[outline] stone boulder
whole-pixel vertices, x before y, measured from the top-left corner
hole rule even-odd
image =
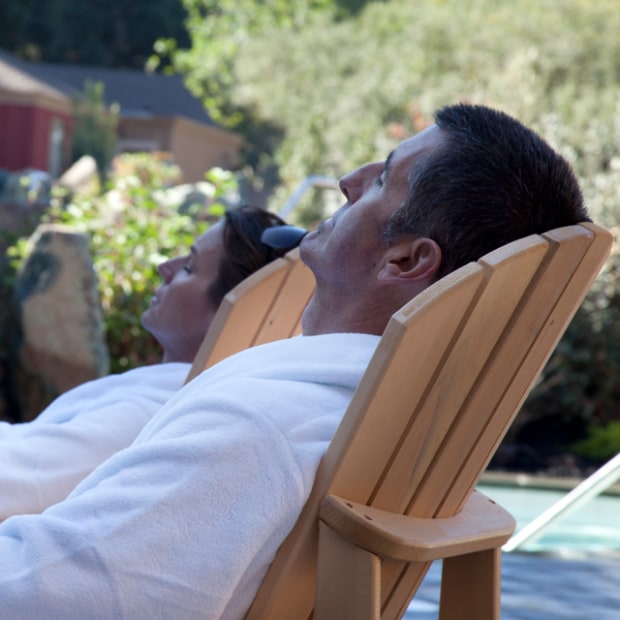
[[[21,322],[20,356],[25,369],[42,380],[46,387],[57,393],[61,393],[77,385],[104,375],[108,372],[109,358],[105,342],[102,312],[96,277],[86,235],[66,226],[45,224],[38,227],[31,239],[32,250],[19,273],[15,287]]]

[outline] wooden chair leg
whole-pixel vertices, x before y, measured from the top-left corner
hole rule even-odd
[[[501,549],[496,548],[464,555],[443,559],[442,578],[439,620],[460,620],[464,617],[479,620],[500,620],[501,559]]]
[[[319,521],[319,545],[317,569],[317,584],[315,620],[380,620],[380,559],[375,555],[348,542],[326,524]]]

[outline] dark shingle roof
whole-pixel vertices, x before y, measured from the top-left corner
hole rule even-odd
[[[214,126],[214,122],[209,116],[201,102],[188,91],[180,76],[167,76],[135,70],[103,68],[61,64],[24,62],[0,50],[0,58],[20,70],[58,90],[69,96],[74,96],[84,91],[84,84],[88,79],[104,83],[106,104],[119,103],[122,116],[183,116],[189,119]]]

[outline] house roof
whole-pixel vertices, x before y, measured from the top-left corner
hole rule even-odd
[[[67,95],[61,89],[55,88],[48,83],[37,78],[28,71],[28,63],[19,60],[7,53],[0,50],[0,91],[10,92],[18,95],[40,97],[47,97],[54,100],[67,101]]]
[[[62,64],[22,61],[0,49],[0,86],[5,90],[20,87],[20,83],[38,84],[37,88],[50,89],[70,97],[84,92],[84,84],[88,79],[104,83],[104,93],[106,104],[117,103],[120,107],[121,115],[126,117],[181,116],[205,124],[217,126],[208,114],[200,101],[191,94],[184,84],[180,76],[168,76],[136,70],[104,68]]]

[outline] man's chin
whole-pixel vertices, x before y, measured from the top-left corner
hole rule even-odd
[[[149,325],[152,325],[152,315],[151,308],[147,308],[147,310],[142,314],[140,322],[141,322],[141,326],[148,331],[150,331],[149,329]]]
[[[315,240],[318,236],[318,232],[316,230],[309,233],[304,237],[299,245],[299,255],[301,260],[304,264],[308,265],[312,263],[312,257],[315,252]]]
[[[316,239],[325,235],[332,226],[332,218],[320,222],[316,228],[305,235],[301,240],[300,247],[302,247],[306,244],[310,243]]]
[[[320,223],[317,228],[317,232],[320,236],[324,234],[329,230],[333,229],[335,221],[333,216],[325,220]]]

